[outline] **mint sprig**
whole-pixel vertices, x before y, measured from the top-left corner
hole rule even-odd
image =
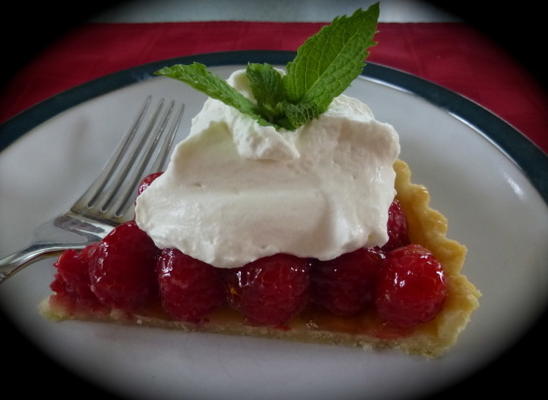
[[[269,121],[276,121],[283,113],[283,108],[279,105],[285,100],[285,94],[283,86],[282,75],[269,64],[255,64],[251,63],[247,65],[246,74],[249,81],[252,92],[256,100],[259,112]]]
[[[330,25],[325,26],[316,34],[309,38],[298,48],[296,58],[286,65],[287,74],[283,75],[269,64],[248,64],[246,72],[256,104],[248,99],[217,76],[211,73],[203,64],[177,65],[163,68],[154,74],[170,77],[185,82],[198,90],[235,108],[258,121],[262,125],[271,125],[278,129],[294,130],[325,112],[334,98],[342,93],[361,72],[365,64],[364,60],[369,54],[368,49],[376,44],[373,40],[376,30],[380,4],[376,3],[365,10],[359,9],[350,16],[343,16],[335,18]]]
[[[263,118],[259,111],[259,107],[232,87],[224,80],[209,71],[205,65],[194,62],[193,64],[187,65],[178,64],[160,69],[154,73],[156,75],[169,77],[186,83],[198,90],[203,92],[209,96],[237,109],[241,112],[250,116],[263,125],[269,125],[269,122]]]

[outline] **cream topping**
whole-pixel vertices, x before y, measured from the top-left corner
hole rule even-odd
[[[186,254],[220,268],[238,267],[259,258],[278,253],[284,253],[327,260],[362,247],[370,247],[384,244],[388,239],[386,227],[389,207],[395,195],[394,186],[395,173],[392,166],[400,151],[398,134],[390,124],[377,121],[367,105],[352,97],[341,95],[333,100],[328,110],[317,119],[294,131],[280,130],[259,124],[250,117],[215,99],[207,99],[201,111],[193,118],[189,136],[177,145],[165,173],[157,179],[138,198],[136,204],[136,222],[160,248],[176,248]],[[244,71],[235,71],[227,82],[252,99]]]

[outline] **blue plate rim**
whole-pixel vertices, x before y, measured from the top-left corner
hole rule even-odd
[[[363,76],[403,89],[420,97],[452,114],[472,126],[505,153],[521,170],[548,205],[548,156],[517,129],[487,109],[464,96],[425,79],[397,69],[376,63],[368,62],[362,73]],[[199,54],[156,61],[127,69],[104,76],[59,93],[23,111],[0,125],[0,152],[7,148],[10,144],[37,126],[58,114],[81,103],[107,93],[153,77],[153,72],[164,66],[179,63],[185,64],[199,62],[209,66],[244,65],[250,62],[263,62],[282,65],[294,59],[295,52],[289,51],[255,50],[245,50]]]

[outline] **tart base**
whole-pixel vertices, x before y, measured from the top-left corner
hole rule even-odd
[[[411,183],[411,171],[405,162],[398,160],[395,164],[397,197],[407,217],[411,242],[419,244],[429,249],[443,266],[447,284],[448,294],[442,310],[435,319],[410,330],[395,329],[382,323],[370,311],[353,318],[341,318],[311,308],[304,311],[282,328],[275,328],[249,325],[238,312],[225,308],[211,314],[205,322],[197,324],[171,320],[158,306],[133,314],[117,310],[89,310],[79,309],[58,299],[54,294],[40,304],[41,313],[48,319],[57,321],[69,319],[112,322],[180,330],[263,337],[314,343],[322,343],[380,349],[385,348],[398,349],[406,353],[428,357],[438,357],[447,351],[456,341],[460,333],[468,324],[471,314],[479,305],[480,292],[461,272],[467,251],[466,246],[447,238],[447,219],[440,213],[429,207],[430,195],[425,187]]]

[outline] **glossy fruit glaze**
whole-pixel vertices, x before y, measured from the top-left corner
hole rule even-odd
[[[175,249],[158,249],[147,235],[132,220],[120,225],[100,242],[91,245],[80,251],[70,250],[64,252],[55,264],[57,271],[51,287],[54,292],[54,301],[61,301],[75,309],[99,312],[115,309],[130,313],[147,313],[192,323],[207,323],[209,318],[241,318],[247,324],[291,329],[292,324],[305,323],[320,329],[350,333],[365,333],[384,338],[405,336],[417,326],[433,319],[442,308],[447,292],[442,266],[428,250],[419,245],[409,243],[405,213],[395,199],[389,211],[388,228],[389,242],[381,248],[361,249],[327,261],[278,254],[260,259],[234,269],[219,269],[188,256]],[[145,178],[139,189],[141,193],[160,173]]]

